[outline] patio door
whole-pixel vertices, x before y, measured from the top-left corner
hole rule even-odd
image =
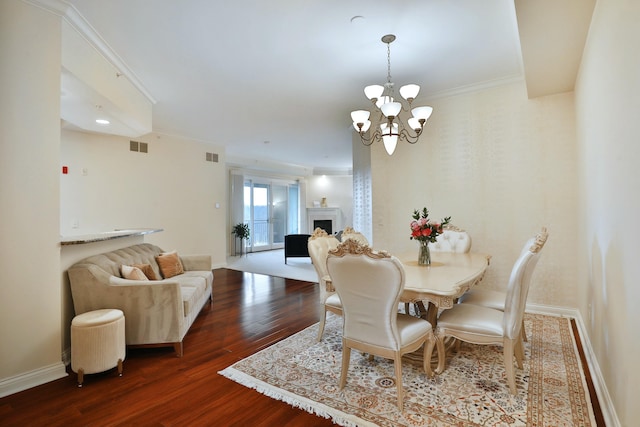
[[[298,227],[298,220],[297,216],[299,199],[297,183],[291,183],[256,179],[246,179],[244,183],[244,221],[250,225],[250,236],[249,247],[251,251],[257,251],[284,248],[284,234],[297,233]],[[292,211],[295,211],[295,215],[291,215]],[[291,205],[295,209],[290,209]]]

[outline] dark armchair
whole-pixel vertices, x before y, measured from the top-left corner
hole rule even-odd
[[[284,240],[284,249],[285,265],[287,262],[287,258],[292,257],[309,257],[308,247],[307,245],[310,234],[291,234],[289,235],[285,235]]]

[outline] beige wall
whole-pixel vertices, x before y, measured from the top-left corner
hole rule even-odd
[[[59,17],[17,0],[0,1],[0,115],[2,123],[0,129],[0,261],[0,396],[66,375],[61,359],[61,324],[59,221],[59,150],[60,144],[59,119],[61,42]],[[14,384],[13,378],[22,374],[25,378],[18,384]]]
[[[544,226],[549,227],[550,237],[536,271],[535,285],[530,289],[529,302],[556,306],[575,307],[576,280],[577,192],[575,127],[573,92],[531,100],[527,99],[524,83],[514,83],[482,91],[433,100],[434,112],[420,141],[414,145],[401,143],[392,157],[388,156],[380,143],[372,146],[374,240],[377,247],[395,252],[418,251],[417,244],[409,239],[409,224],[413,210],[426,206],[435,220],[451,215],[453,223],[467,230],[472,237],[472,250],[491,254],[493,258],[483,286],[504,289],[514,262],[525,241]]]
[[[183,253],[211,253],[215,267],[225,265],[227,199],[224,149],[212,144],[162,135],[152,134],[134,140],[148,143],[148,154],[129,151],[129,138],[63,130],[60,163],[69,167],[69,174],[61,176],[61,204],[60,227],[62,235],[87,234],[112,230],[118,228],[161,228],[165,231],[146,236],[144,240],[168,250],[175,249]],[[205,152],[219,153],[219,163],[205,161]],[[71,228],[76,219],[79,227]]]
[[[640,271],[637,223],[640,212],[640,143],[640,61],[637,52],[640,45],[640,2],[628,0],[599,0],[596,6],[576,90],[577,123],[580,163],[580,257],[581,261],[579,294],[576,300],[588,329],[592,346],[621,425],[626,426],[637,425],[640,415],[640,407],[637,402],[640,379],[637,362],[640,351],[640,311],[636,308],[640,295]]]

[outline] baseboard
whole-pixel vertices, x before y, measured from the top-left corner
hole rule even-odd
[[[40,385],[68,376],[64,363],[60,362],[58,363],[41,368],[22,374],[4,379],[0,383],[0,398]]]
[[[68,347],[62,352],[62,361],[65,366],[69,366],[71,362],[71,349],[72,348]]]
[[[594,387],[596,392],[606,426],[611,427],[621,427],[617,414],[609,393],[596,357],[591,344],[586,328],[579,310],[573,308],[549,306],[527,303],[526,312],[569,317],[574,318],[579,331],[582,344]]]

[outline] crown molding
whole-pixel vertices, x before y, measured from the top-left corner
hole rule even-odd
[[[514,74],[516,75],[506,76],[502,78],[490,80],[470,85],[462,86],[455,88],[430,94],[424,98],[431,100],[433,99],[444,98],[477,92],[500,86],[516,83],[524,83],[525,81],[523,74]]]
[[[125,62],[108,44],[95,29],[81,14],[74,6],[63,0],[21,0],[24,2],[40,8],[59,16],[75,30],[94,48],[101,54],[125,77],[153,104],[158,103],[152,95],[146,88],[141,81]]]

